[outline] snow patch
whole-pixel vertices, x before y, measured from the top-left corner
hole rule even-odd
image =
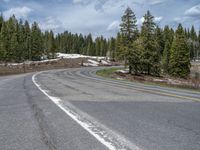
[[[129,70],[119,70],[115,71],[118,73],[122,73],[126,74],[129,73]]]
[[[91,64],[99,65],[100,63],[94,60],[88,59],[88,62],[93,63]]]
[[[109,63],[107,61],[103,60],[101,60],[101,63],[104,65],[109,65]]]
[[[89,66],[95,67],[99,66],[97,64],[89,63],[83,63],[83,67],[84,66],[90,67]]]
[[[84,58],[97,59],[99,61],[103,59],[106,59],[106,57],[91,56],[90,56],[78,54],[71,54],[59,53],[55,54],[57,55],[57,58],[69,58],[73,59],[80,58]]]

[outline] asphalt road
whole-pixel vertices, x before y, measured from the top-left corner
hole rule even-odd
[[[100,68],[83,68],[81,69],[73,69],[49,71],[35,74],[30,74],[0,77],[0,150],[69,150],[97,150],[116,149],[161,150],[200,150],[200,102],[200,92],[169,88],[115,80],[102,78],[95,75],[95,71]]]

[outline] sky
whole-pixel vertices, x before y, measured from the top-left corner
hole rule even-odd
[[[0,0],[0,12],[2,12],[5,20],[14,14],[19,19],[28,20],[31,24],[35,21],[37,22],[43,31],[48,30],[52,30],[56,33],[62,32],[66,30],[75,33],[79,33],[86,34],[91,33],[94,37],[102,35],[108,37],[115,36],[119,30],[119,26],[121,19],[121,17],[128,6],[133,10],[137,18],[138,22],[137,21],[139,28],[142,23],[144,14],[149,10],[155,18],[154,19],[157,24],[162,27],[167,24],[174,28],[176,28],[179,23],[182,23],[184,27],[191,27],[193,24],[198,31],[200,28],[200,0]]]

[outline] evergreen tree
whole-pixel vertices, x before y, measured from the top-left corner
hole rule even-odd
[[[107,46],[106,39],[102,38],[104,37],[102,35],[100,38],[100,56],[106,56],[107,50],[106,52]]]
[[[25,43],[26,39],[26,32],[24,27],[25,27],[22,20],[21,19],[17,25],[17,37],[18,45],[16,51],[17,51],[16,53],[16,57],[18,58],[16,58],[19,62],[21,61],[25,61],[23,60],[27,59],[27,54],[26,41]]]
[[[172,46],[170,52],[170,74],[173,76],[184,78],[188,76],[190,72],[190,57],[189,50],[187,46],[186,40],[183,28],[181,24],[180,23],[176,31],[174,40],[173,41]]]
[[[164,37],[162,29],[158,26],[157,25],[155,32],[156,40],[158,44],[159,48],[160,54],[163,54],[164,49],[165,45]]]
[[[11,17],[10,18],[7,23],[8,39],[8,47],[6,55],[7,61],[9,61],[13,62],[17,60],[17,52],[18,46],[17,31],[17,27],[18,23],[14,15]]]
[[[109,42],[109,48],[110,58],[113,60],[115,60],[116,56],[116,42],[115,38],[112,37]]]
[[[7,54],[6,55],[8,48],[9,40],[7,36],[8,36],[7,30],[7,26],[5,22],[3,22],[0,34],[0,61],[5,61],[6,60],[6,56]]]
[[[98,36],[95,40],[96,46],[96,56],[100,56],[101,46],[101,41],[99,37]]]
[[[169,72],[169,65],[170,55],[170,51],[173,40],[174,33],[172,29],[169,28],[169,26],[165,26],[164,29],[164,33],[163,31],[164,35],[164,39],[165,43],[164,51],[162,57],[162,68],[164,72],[164,73],[168,74]]]
[[[192,41],[197,41],[197,36],[194,26],[192,26],[190,33],[190,37]]]
[[[190,60],[194,60],[195,54],[195,50],[194,46],[193,41],[189,41],[191,42],[188,42],[188,46],[190,53]]]
[[[133,41],[135,41],[138,37],[137,20],[135,15],[133,11],[128,7],[125,12],[123,16],[122,17],[122,23],[120,25],[120,30],[122,37],[122,46],[121,46],[123,50],[121,55],[123,56],[125,61],[125,66],[127,62],[129,66],[129,73],[133,72],[132,71],[132,64],[130,64],[131,60],[131,59],[135,59],[134,58],[130,58],[131,48]],[[126,59],[129,58],[128,60]]]
[[[142,52],[142,59],[143,69],[145,73],[146,71],[148,75],[152,74],[153,75],[159,75],[160,73],[160,55],[158,45],[156,40],[155,39],[155,27],[154,18],[151,14],[150,11],[147,11],[147,14],[145,14],[144,19],[144,21],[142,25],[141,36],[142,40],[142,44],[144,47],[143,51]]]
[[[39,28],[37,23],[35,21],[32,26],[31,33],[31,59],[34,60],[40,60],[43,53],[42,48],[43,50],[42,46],[43,48],[42,43],[43,43],[42,40],[42,34],[40,29]]]
[[[117,54],[116,58],[119,60],[123,60],[124,59],[123,52],[123,45],[122,34],[121,36],[120,32],[117,33],[116,42],[116,56]]]
[[[55,46],[54,35],[53,31],[49,31],[51,32],[48,34],[48,52],[47,52],[49,56],[49,58],[55,58],[56,49]]]
[[[87,39],[87,52],[84,54],[88,55],[91,55],[93,50],[92,51],[93,45],[92,35],[90,34],[88,35],[86,41]]]
[[[0,32],[2,27],[2,26],[4,22],[4,19],[2,13],[0,16]]]
[[[140,71],[141,73],[141,60],[142,54],[141,56],[141,51],[144,51],[144,47],[142,46],[143,42],[142,44],[142,40],[143,39],[139,38],[133,42],[132,45],[131,49],[130,54],[128,57],[128,58],[130,61],[130,65],[132,65],[132,67],[130,68],[132,68],[135,75],[137,75]]]
[[[168,41],[170,40],[166,41],[164,50],[162,60],[162,65],[164,73],[167,73],[168,75],[169,71],[169,67],[170,55],[171,43]]]
[[[165,26],[164,29],[164,33],[163,31],[164,35],[163,36],[165,44],[167,41],[171,44],[172,44],[174,35],[174,33],[173,29],[170,29],[169,26]]]
[[[25,44],[25,59],[28,60],[28,59],[31,60],[31,31],[28,21],[25,21],[24,28],[24,30],[25,34],[24,32],[25,36],[24,34],[25,42],[24,40]]]

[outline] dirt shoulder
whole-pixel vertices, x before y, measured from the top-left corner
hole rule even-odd
[[[81,67],[82,64],[87,62],[87,59],[85,58],[78,58],[74,59],[61,59],[49,61],[34,62],[28,63],[14,64],[0,65],[0,75],[6,75],[17,74],[33,72],[46,70],[59,69],[70,68],[74,68]]]
[[[98,75],[105,77],[107,77],[119,80],[125,80],[130,81],[143,83],[150,84],[154,84],[164,86],[176,87],[181,88],[191,89],[195,89],[200,90],[200,78],[191,77],[187,79],[174,78],[169,76],[165,76],[157,77],[145,75],[133,75],[126,73],[128,72],[122,69],[121,70],[119,69],[113,68],[111,69],[106,69],[98,71],[97,74]]]

